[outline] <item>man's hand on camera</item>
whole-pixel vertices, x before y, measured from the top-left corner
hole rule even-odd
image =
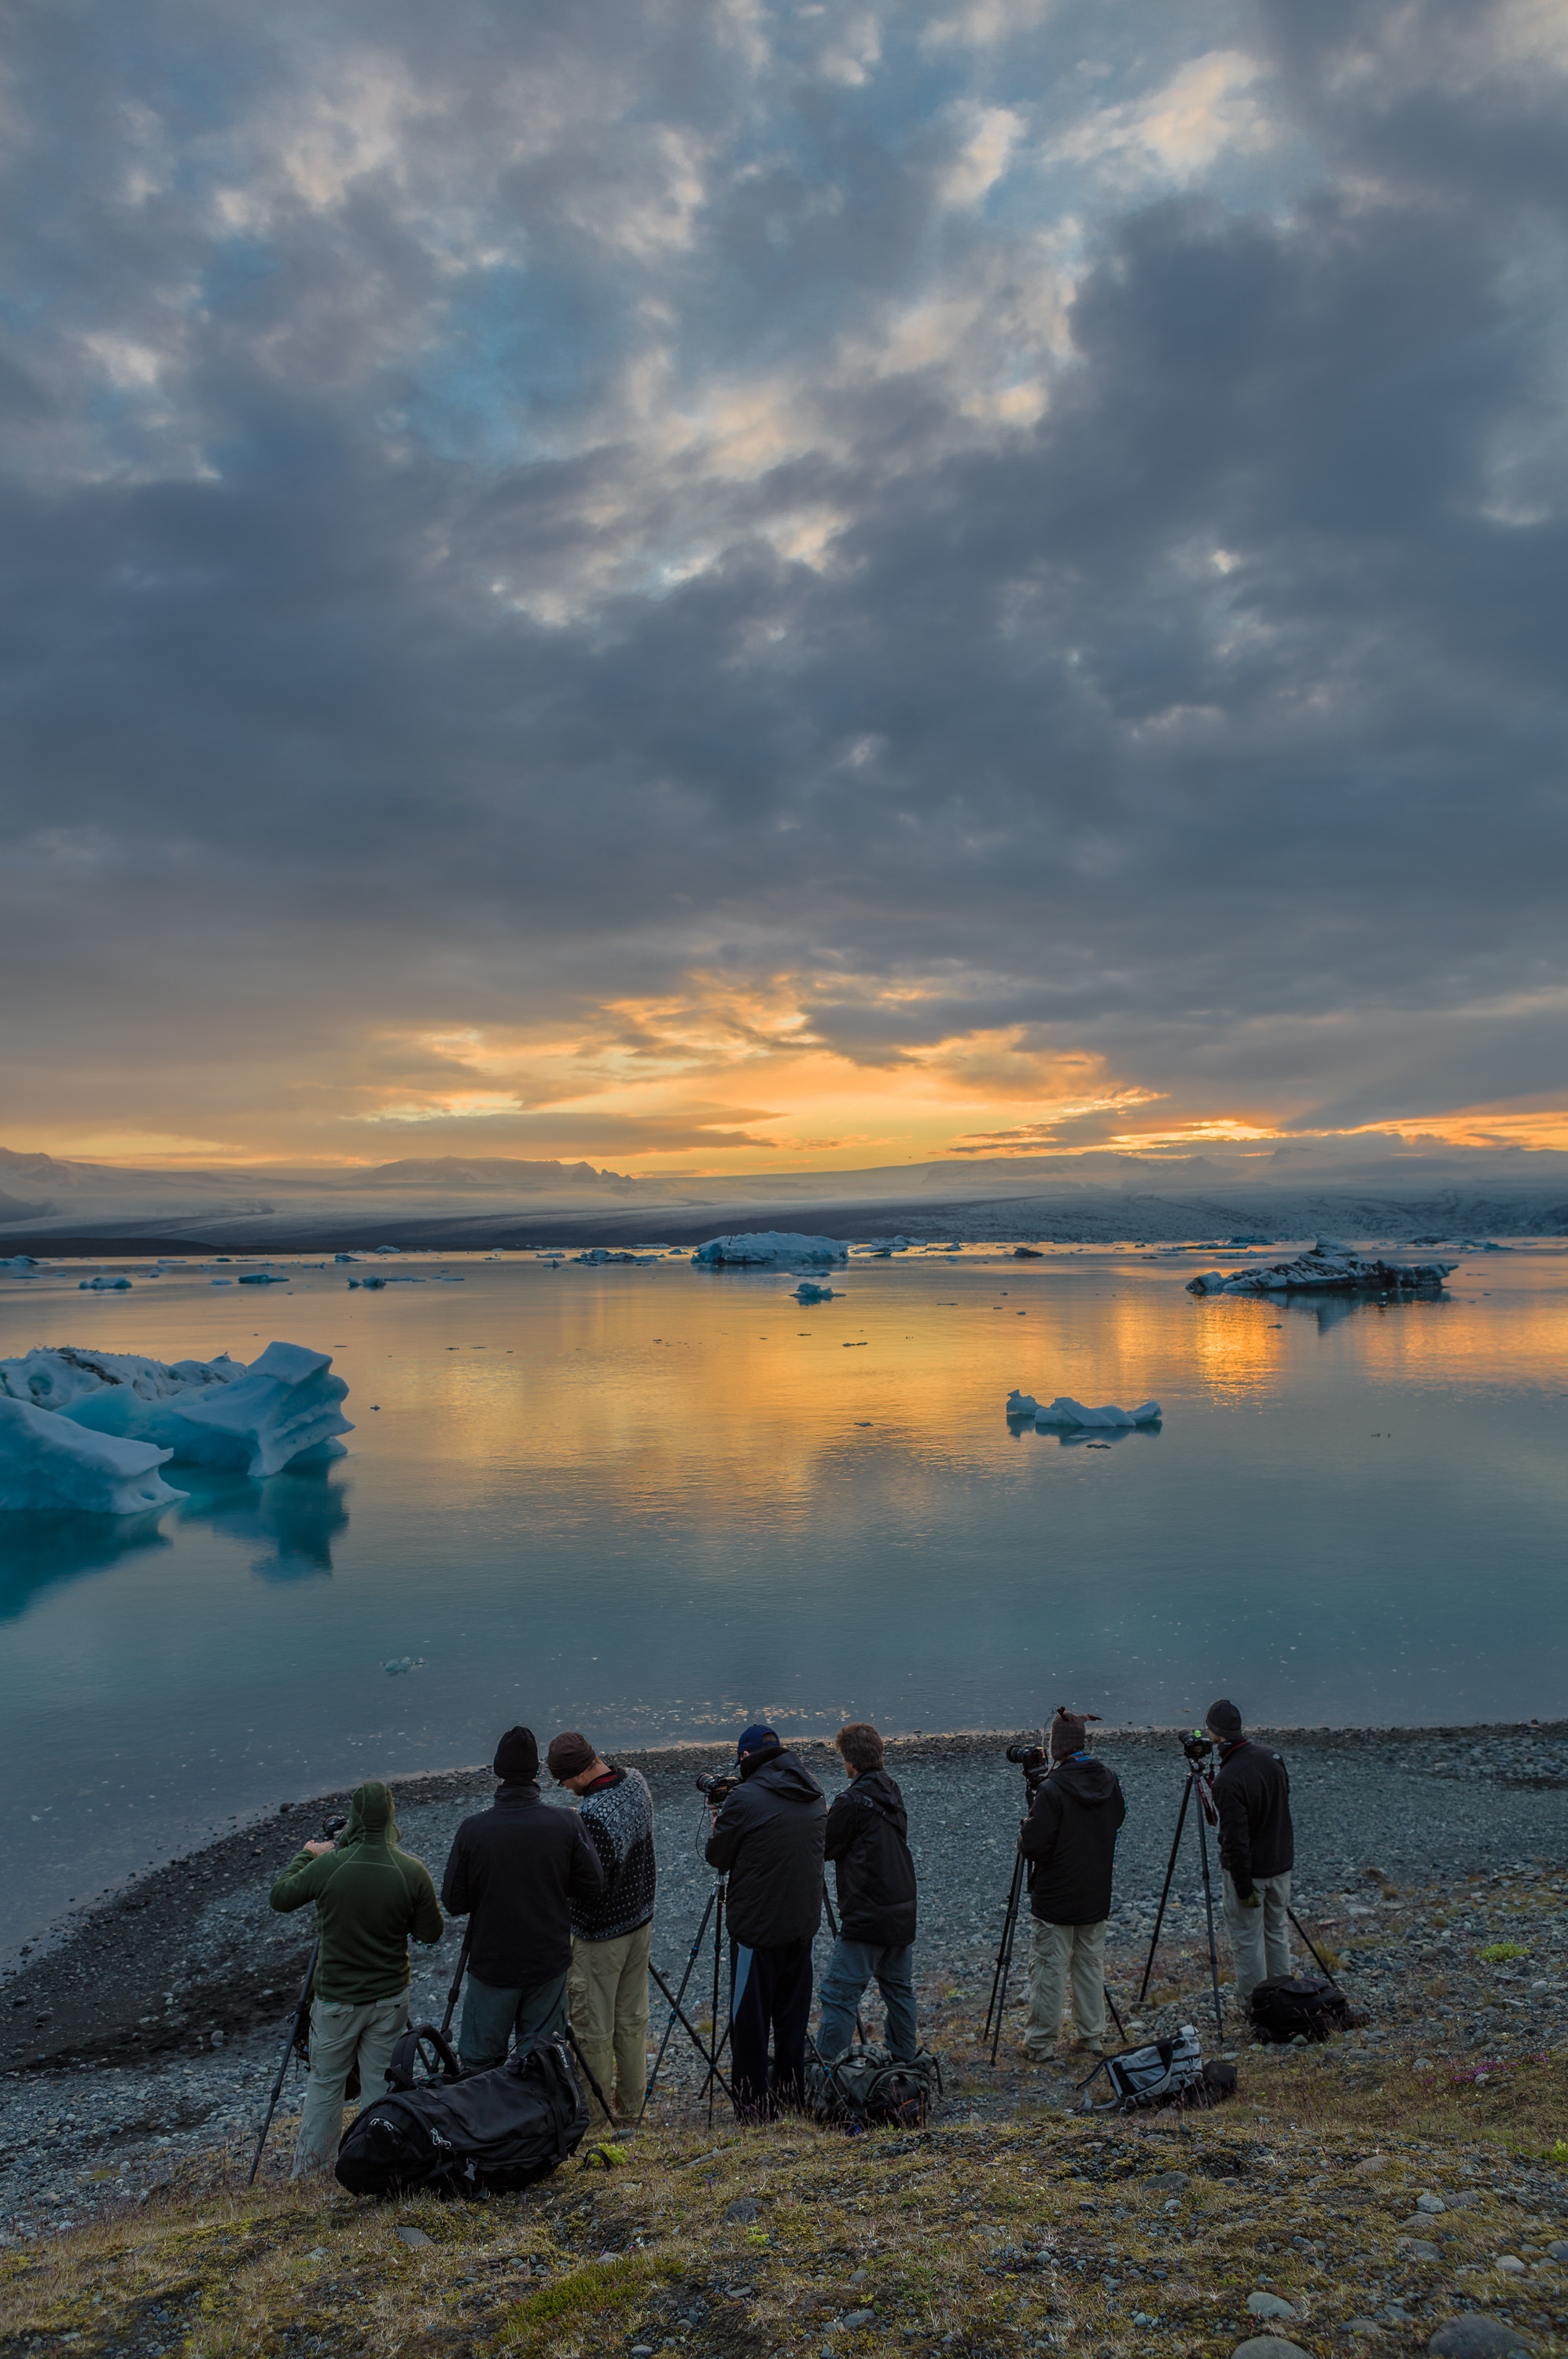
[[[310,1840],[303,1846],[305,1851],[313,1855],[321,1855],[334,1851],[337,1845],[331,1840]]]

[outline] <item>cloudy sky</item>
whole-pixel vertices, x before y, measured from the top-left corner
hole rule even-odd
[[[880,1164],[916,1156],[1385,1128],[1566,1144],[1564,205],[1568,199],[1568,8],[1563,0],[10,0],[5,11],[5,265],[0,358],[5,756],[0,776],[0,1142],[127,1159],[560,1154],[644,1171]]]

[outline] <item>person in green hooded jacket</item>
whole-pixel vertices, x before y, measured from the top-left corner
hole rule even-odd
[[[347,1826],[336,1843],[309,1841],[278,1878],[269,1894],[272,1908],[284,1913],[315,1903],[319,1935],[310,2027],[310,2070],[292,2176],[332,2166],[341,2138],[345,2086],[356,2062],[365,2100],[382,2093],[387,2065],[408,2020],[408,1936],[429,1946],[441,1939],[443,1922],[430,1874],[422,1863],[400,1849],[392,1795],[385,1784],[371,1780],[354,1790]]]

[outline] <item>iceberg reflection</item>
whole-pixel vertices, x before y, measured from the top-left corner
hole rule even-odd
[[[264,1580],[279,1582],[331,1576],[333,1569],[332,1546],[348,1528],[347,1484],[325,1465],[295,1468],[264,1479],[200,1469],[190,1473],[191,1494],[180,1515],[180,1524],[196,1523],[245,1546],[261,1546],[265,1552],[254,1559],[249,1570]]]

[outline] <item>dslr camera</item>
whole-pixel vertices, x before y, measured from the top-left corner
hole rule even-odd
[[[720,1809],[740,1782],[738,1775],[735,1773],[723,1774],[697,1773],[694,1783],[713,1810]]]
[[[1181,1748],[1188,1760],[1197,1766],[1205,1763],[1216,1749],[1215,1741],[1201,1729],[1194,1729],[1190,1735],[1181,1738]]]
[[[1012,1745],[1006,1748],[1006,1760],[1021,1768],[1025,1777],[1026,1789],[1031,1802],[1049,1773],[1050,1764],[1046,1752],[1038,1743]]]

